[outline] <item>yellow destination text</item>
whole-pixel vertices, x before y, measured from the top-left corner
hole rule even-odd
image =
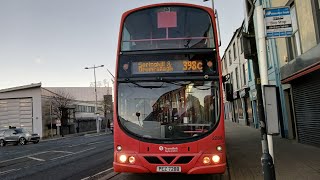
[[[170,62],[168,61],[154,61],[152,62],[139,62],[138,65],[138,70],[140,73],[145,72],[172,72],[173,70],[173,68]]]

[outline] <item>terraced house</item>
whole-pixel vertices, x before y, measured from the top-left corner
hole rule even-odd
[[[236,122],[246,122],[245,125],[250,125],[250,118],[252,113],[254,127],[259,127],[256,106],[256,101],[255,78],[252,71],[252,59],[248,59],[235,61],[240,54],[235,52],[242,52],[242,44],[238,45],[237,41],[241,40],[242,32],[249,34],[255,38],[255,43],[250,44],[256,48],[256,56],[260,57],[260,49],[257,36],[258,32],[257,7],[261,6],[264,8],[285,7],[289,7],[293,30],[292,36],[284,38],[266,38],[266,59],[268,79],[267,84],[276,86],[279,95],[278,102],[280,108],[279,113],[280,135],[285,138],[292,139],[302,143],[308,144],[320,147],[320,44],[320,0],[244,0],[244,4],[246,8],[244,22],[241,27],[237,29],[222,59],[224,66],[224,74],[230,74],[230,81],[233,85],[234,98],[230,102],[225,101],[226,116],[232,119]],[[250,102],[244,99],[240,96],[242,89],[249,88],[249,94]],[[246,96],[246,91],[242,91],[242,95]],[[242,120],[244,116],[246,121]]]

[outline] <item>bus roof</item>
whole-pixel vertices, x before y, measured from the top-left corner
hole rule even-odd
[[[148,5],[135,8],[127,11],[123,13],[122,18],[122,23],[123,21],[126,17],[127,16],[132,13],[137,11],[149,8],[163,6],[180,6],[193,7],[202,9],[209,12],[212,17],[214,15],[212,9],[208,7],[204,6],[196,5],[197,4],[181,3],[158,3],[156,4],[152,4]]]

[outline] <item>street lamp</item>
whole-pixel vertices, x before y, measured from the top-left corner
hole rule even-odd
[[[97,133],[101,132],[100,131],[100,123],[98,119],[97,108],[97,96],[96,81],[96,74],[95,69],[100,67],[104,67],[104,65],[96,66],[95,65],[92,67],[85,67],[85,69],[93,69],[94,71],[94,76],[95,92],[95,109],[96,119]]]
[[[203,2],[212,1],[212,8],[214,12],[214,0],[203,0]]]

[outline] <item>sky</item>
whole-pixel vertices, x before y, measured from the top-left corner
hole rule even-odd
[[[121,15],[126,11],[140,6],[157,3],[166,2],[179,2],[195,4],[211,7],[212,3],[199,0],[95,0],[0,0],[0,89],[8,88],[41,82],[43,87],[88,87],[93,85],[94,79],[94,73],[92,69],[86,70],[85,67],[104,65],[104,67],[96,68],[96,77],[98,86],[112,86],[111,81],[112,77],[107,70],[114,74],[115,70],[118,35]],[[243,5],[243,0],[215,0],[215,7],[219,14],[220,29],[222,45],[220,49],[221,58],[235,30],[239,28],[244,18]]]

